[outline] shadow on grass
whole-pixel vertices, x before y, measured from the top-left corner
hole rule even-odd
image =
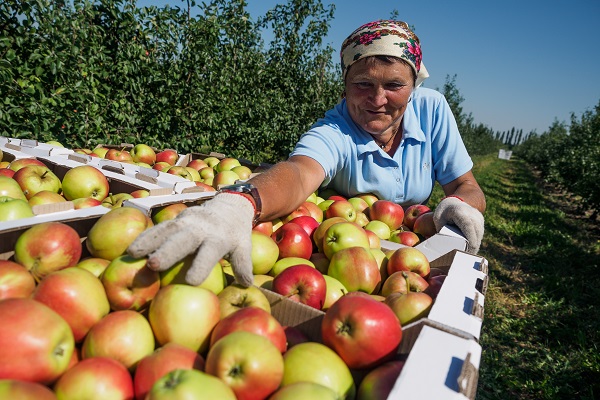
[[[481,343],[483,350],[478,399],[559,399],[564,398],[593,399],[600,395],[600,354],[597,347],[600,336],[600,259],[597,230],[572,214],[575,205],[561,204],[538,188],[534,174],[520,161],[495,160],[474,172],[486,195],[488,206],[486,213],[486,233],[480,253],[490,261],[490,287],[487,295]]]

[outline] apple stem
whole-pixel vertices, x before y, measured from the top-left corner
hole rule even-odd
[[[410,293],[410,287],[408,274],[404,271],[403,270],[402,274],[405,279],[406,283],[406,294]]]
[[[296,289],[290,293],[284,297],[289,298],[295,295],[299,294],[299,290],[297,289]]]

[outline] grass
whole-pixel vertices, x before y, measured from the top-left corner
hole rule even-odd
[[[520,160],[501,160],[492,155],[476,159],[474,173],[486,195],[487,202],[485,235],[480,254],[488,259],[490,268],[490,279],[485,301],[485,313],[480,341],[483,351],[481,361],[477,399],[600,399],[600,273],[600,224],[577,212],[576,201],[541,184],[532,170]],[[439,189],[432,199],[440,196]]]

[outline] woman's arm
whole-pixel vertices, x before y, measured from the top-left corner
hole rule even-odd
[[[471,171],[470,171],[447,184],[441,186],[446,196],[457,196],[465,202],[475,208],[483,214],[486,208],[486,202],[484,194]]]

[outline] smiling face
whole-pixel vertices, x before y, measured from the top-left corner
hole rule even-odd
[[[346,101],[350,115],[354,122],[372,135],[384,135],[395,131],[401,123],[401,118],[405,110],[414,85],[414,73],[409,65],[399,60],[390,63],[374,57],[370,57],[358,61],[351,66],[346,77]]]

